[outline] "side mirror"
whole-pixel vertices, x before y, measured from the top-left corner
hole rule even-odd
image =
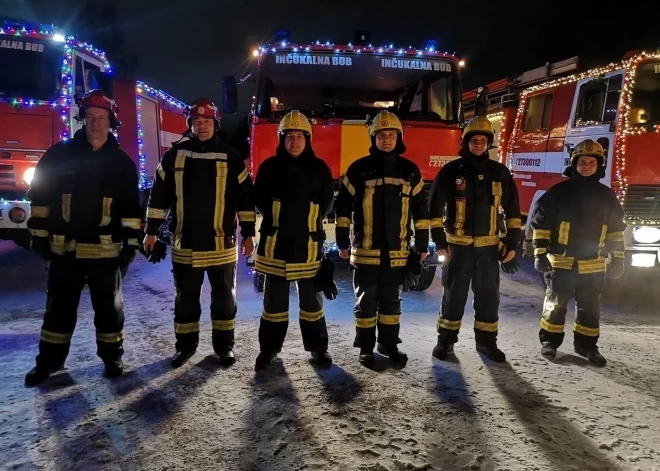
[[[222,78],[223,96],[223,114],[233,114],[237,112],[238,108],[238,90],[236,78],[235,76],[230,76]]]

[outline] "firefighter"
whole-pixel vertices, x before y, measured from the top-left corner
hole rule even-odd
[[[356,329],[354,347],[360,348],[359,362],[368,368],[374,365],[374,348],[378,342],[378,352],[389,357],[393,363],[406,363],[407,355],[398,349],[401,311],[400,290],[404,280],[411,242],[411,216],[414,221],[415,255],[421,262],[426,258],[428,249],[429,225],[428,209],[421,172],[415,164],[401,155],[407,150],[403,141],[403,127],[399,119],[390,111],[381,111],[371,122],[369,130],[372,145],[368,155],[351,164],[342,180],[337,201],[337,242],[341,257],[350,260],[354,273],[353,283],[356,300],[354,310]],[[349,238],[351,221],[354,233],[352,244]]]
[[[521,218],[517,190],[511,174],[506,166],[489,158],[488,151],[494,140],[494,133],[490,122],[486,117],[478,116],[468,122],[464,129],[459,158],[448,163],[438,173],[431,188],[430,201],[431,233],[438,255],[445,257],[442,276],[444,290],[437,327],[438,341],[432,355],[439,359],[446,359],[453,350],[453,345],[457,342],[470,286],[474,294],[475,330],[476,350],[495,362],[505,362],[506,356],[497,346],[499,291],[499,262],[507,266],[515,263],[516,249],[521,233]],[[498,213],[500,206],[504,209],[506,233],[504,244],[500,244],[500,232],[498,228]]]
[[[175,296],[174,309],[175,352],[171,364],[176,368],[186,363],[196,351],[199,340],[201,309],[200,298],[205,272],[211,286],[212,345],[222,364],[227,366],[235,363],[234,346],[234,331],[237,308],[236,299],[236,266],[237,262],[236,217],[241,227],[241,255],[250,256],[254,250],[254,241],[256,216],[252,199],[252,181],[244,162],[234,149],[223,143],[219,137],[219,119],[217,107],[209,99],[201,98],[192,102],[188,112],[189,140],[177,143],[166,152],[154,175],[154,183],[149,197],[144,248],[147,253],[154,250],[160,228],[170,212],[171,216],[170,225]]]
[[[624,212],[614,192],[598,181],[605,176],[605,152],[600,144],[589,139],[578,144],[571,154],[571,165],[564,174],[571,178],[553,186],[538,200],[531,219],[536,269],[544,275],[547,285],[539,335],[542,346],[541,352],[544,357],[554,359],[564,336],[564,326],[568,303],[574,296],[576,305],[576,313],[574,327],[574,351],[598,366],[605,366],[607,362],[598,350],[597,343],[599,337],[600,297],[605,277],[616,279],[624,274]],[[607,265],[605,258],[608,254],[613,258]]]
[[[289,323],[289,296],[290,282],[296,281],[299,301],[299,321],[305,350],[311,352],[312,358],[321,366],[330,366],[333,360],[328,352],[328,337],[321,294],[317,291],[315,279],[321,265],[325,235],[322,221],[333,208],[334,192],[331,172],[325,162],[316,156],[311,145],[312,137],[311,124],[305,115],[295,110],[282,117],[278,130],[279,143],[275,155],[265,160],[259,167],[255,181],[255,203],[263,218],[260,228],[260,242],[257,249],[256,270],[265,274],[264,301],[259,330],[260,352],[256,360],[255,368],[265,368],[281,350]]]
[[[31,200],[31,216],[27,223],[32,236],[31,245],[33,251],[49,262],[47,285],[47,301],[36,365],[26,376],[25,383],[30,386],[38,384],[63,367],[76,323],[78,305],[84,285],[88,285],[95,316],[97,354],[103,360],[107,377],[117,377],[123,373],[123,327],[124,321],[121,271],[134,259],[141,227],[141,209],[138,190],[138,172],[132,159],[122,151],[110,130],[118,127],[117,108],[113,99],[102,90],[93,90],[82,96],[77,117],[84,125],[72,138],[53,145],[38,162],[28,195]]]

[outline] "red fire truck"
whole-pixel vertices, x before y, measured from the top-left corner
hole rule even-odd
[[[316,154],[325,160],[337,182],[352,162],[368,154],[370,139],[366,125],[380,110],[389,109],[401,119],[404,127],[404,138],[407,148],[406,156],[418,165],[425,180],[430,184],[443,164],[455,158],[460,147],[461,97],[459,61],[454,55],[437,51],[431,41],[423,48],[397,48],[392,45],[379,47],[368,43],[365,33],[360,33],[355,42],[344,45],[317,42],[308,44],[293,44],[288,37],[280,37],[276,43],[254,50],[256,86],[249,122],[250,130],[250,163],[253,176],[264,159],[273,155],[278,144],[278,123],[282,116],[295,108],[306,114],[313,125],[313,144]],[[224,78],[224,113],[236,112],[237,93],[236,78]],[[430,258],[417,289],[422,290],[431,285],[438,256]],[[327,238],[326,249],[331,252],[336,249],[333,216],[325,222]]]
[[[170,96],[141,82],[112,80],[110,66],[104,53],[91,46],[59,33],[48,27],[34,27],[0,22],[0,101],[0,238],[10,239],[26,247],[30,238],[25,224],[30,214],[30,204],[25,197],[37,162],[49,147],[60,140],[70,138],[82,125],[74,119],[78,111],[76,100],[91,89],[101,88],[112,94],[118,104],[119,118],[123,123],[117,134],[120,145],[134,160],[140,172],[140,188],[148,192],[151,178],[162,155],[187,127],[184,113],[186,105]]]
[[[526,72],[514,80],[503,80],[487,85],[490,93],[488,111],[501,130],[500,137],[507,151],[505,156],[500,148],[500,157],[510,168],[518,185],[523,211],[529,214],[540,196],[551,186],[565,178],[562,173],[569,163],[569,151],[581,141],[588,138],[598,141],[605,148],[607,157],[607,176],[601,181],[613,188],[623,205],[628,226],[625,234],[625,243],[629,265],[635,267],[657,267],[660,248],[660,53],[631,52],[621,62],[580,72],[578,57]],[[465,93],[466,109],[474,109],[474,94]],[[524,252],[530,254],[530,235],[528,230]]]

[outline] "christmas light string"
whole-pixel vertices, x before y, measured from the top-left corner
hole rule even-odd
[[[631,122],[632,100],[635,83],[635,77],[640,63],[650,60],[660,60],[660,52],[650,53],[644,51],[618,63],[612,63],[580,73],[557,79],[533,86],[521,92],[519,105],[513,130],[508,147],[508,155],[513,153],[515,138],[525,107],[527,98],[532,94],[585,79],[593,79],[608,73],[620,70],[624,71],[624,77],[619,109],[619,117],[615,131],[614,177],[611,185],[624,208],[628,185],[624,172],[626,165],[626,154],[627,136],[638,135],[648,132],[660,133],[660,125],[655,125],[651,128],[644,126],[637,126]],[[635,217],[627,214],[626,219],[644,224],[660,224],[660,220],[649,220]],[[513,158],[507,163],[512,170]]]

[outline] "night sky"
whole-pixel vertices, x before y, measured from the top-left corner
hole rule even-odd
[[[221,95],[221,78],[226,75],[242,75],[251,62],[250,52],[255,46],[267,43],[279,29],[289,29],[293,43],[329,40],[337,44],[351,41],[355,30],[371,31],[374,44],[393,44],[398,47],[421,46],[426,38],[436,39],[440,50],[454,52],[467,63],[463,76],[463,88],[470,88],[553,62],[575,56],[599,63],[619,60],[627,50],[646,48],[653,51],[660,46],[660,26],[639,2],[629,3],[632,10],[623,12],[626,2],[592,1],[468,1],[400,2],[401,8],[388,7],[395,2],[350,1],[226,0],[115,0],[120,24],[129,47],[139,54],[138,78],[184,101],[189,101],[199,96],[208,96],[219,102]],[[76,34],[68,29],[82,2],[77,0],[0,0],[0,15],[59,25],[70,34]],[[240,93],[246,110],[253,91],[245,87]]]

